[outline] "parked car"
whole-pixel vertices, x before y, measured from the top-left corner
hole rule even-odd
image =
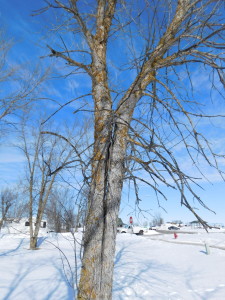
[[[127,233],[128,232],[128,228],[129,226],[125,224],[123,224],[123,226],[117,228],[117,233]]]
[[[154,226],[153,226],[148,229],[150,230],[156,230],[158,229]]]
[[[138,235],[142,235],[145,233],[143,232],[148,232],[148,229],[147,229],[143,227],[131,225],[127,226],[129,225],[123,225],[122,227],[118,227],[117,229],[117,233],[132,233]]]
[[[172,226],[168,227],[168,230],[180,230],[180,228],[175,226]]]

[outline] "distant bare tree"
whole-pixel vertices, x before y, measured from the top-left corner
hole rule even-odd
[[[8,213],[10,212],[10,208],[15,205],[15,203],[17,199],[17,194],[10,189],[9,188],[5,188],[5,189],[1,191],[0,200],[1,201],[0,204],[1,217],[0,222],[0,231],[7,217],[9,217]]]
[[[77,223],[78,227],[81,226],[83,227],[85,225],[85,221],[87,213],[88,203],[88,197],[90,188],[89,185],[86,184],[84,187],[82,187],[79,197],[77,201],[78,210],[77,215]]]
[[[2,29],[0,31],[0,97],[0,136],[3,134],[8,125],[16,125],[12,118],[13,117],[18,116],[29,109],[31,104],[37,99],[38,91],[40,85],[46,78],[48,71],[41,74],[40,70],[32,65],[33,71],[31,70],[32,68],[28,69],[28,65],[26,63],[26,68],[23,66],[15,63],[13,64],[9,57],[9,53],[13,46],[13,41],[8,39],[6,35],[6,31]]]
[[[163,218],[162,218],[160,213],[156,214],[155,214],[153,218],[151,224],[152,222],[152,226],[159,226],[163,224],[164,222]]]
[[[46,206],[45,213],[47,217],[48,224],[48,228],[56,232],[61,232],[62,228],[62,218],[61,213],[62,215],[61,207],[58,200],[59,197],[57,192],[54,190],[50,193],[49,200]]]
[[[76,205],[75,198],[70,192],[69,190],[65,188],[61,188],[57,187],[51,192],[48,203],[45,210],[50,228],[56,232],[61,232],[65,231],[70,232],[73,227],[73,229],[77,228],[78,224],[77,215],[77,209]]]
[[[43,135],[41,130],[42,126],[41,125],[34,127],[29,122],[22,124],[19,149],[20,147],[26,158],[27,166],[26,170],[27,174],[27,189],[29,197],[29,213],[30,235],[30,249],[36,249],[39,230],[49,196],[56,182],[58,174],[63,171],[64,168],[78,161],[78,159],[73,156],[74,152],[73,148],[68,147],[68,144],[64,142],[58,137],[54,135]],[[35,221],[35,227],[32,226]]]

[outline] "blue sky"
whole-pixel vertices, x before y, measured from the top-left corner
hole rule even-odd
[[[51,65],[55,75],[60,75],[64,74],[68,71],[62,61],[58,60],[54,65],[53,60],[47,59],[41,59],[38,57],[47,55],[49,51],[46,46],[47,43],[57,45],[57,40],[55,35],[48,32],[46,28],[51,25],[53,18],[52,13],[45,14],[35,17],[31,16],[32,12],[46,5],[42,1],[16,0],[7,1],[0,0],[1,10],[0,15],[2,24],[6,29],[7,35],[9,39],[13,39],[15,44],[11,51],[9,60],[12,64],[16,63],[24,65],[31,60],[35,64],[40,65],[43,70]],[[169,190],[162,186],[160,188],[165,191],[168,201],[161,200],[160,204],[167,212],[160,208],[153,191],[140,184],[139,189],[142,200],[140,204],[141,212],[135,207],[135,196],[133,190],[128,191],[127,186],[125,185],[121,207],[121,211],[120,215],[125,223],[131,214],[136,221],[141,223],[146,220],[151,221],[152,217],[155,213],[160,213],[166,222],[167,221],[180,219],[185,222],[192,221],[195,217],[185,208],[180,206],[180,198],[178,193]],[[216,214],[211,213],[195,203],[202,218],[212,223],[225,223],[225,184],[219,174],[211,169],[202,161],[202,167],[206,176],[209,181],[205,179],[199,180],[204,190],[198,188],[197,190],[202,199]],[[10,134],[10,138],[4,138],[5,144],[0,145],[0,185],[3,186],[17,183],[24,169],[24,159],[21,154],[12,145],[14,142],[14,134]],[[51,79],[44,86],[44,90],[46,95],[53,98],[59,102],[63,103],[69,100],[89,91],[91,86],[90,80],[84,75],[72,76],[65,81],[64,79]],[[115,83],[121,90],[131,82],[135,76],[135,71],[120,72],[114,65],[119,64],[126,65],[128,48],[121,50],[124,41],[111,40],[109,50],[109,58],[110,64],[109,71],[112,77],[112,85]],[[211,103],[209,78],[202,69],[192,67],[192,74],[193,85],[196,90],[195,96],[200,99],[204,99],[207,104],[206,110],[210,113],[225,113],[225,109],[224,102],[217,92],[212,92],[213,103]],[[221,153],[225,150],[225,123],[222,118],[215,120],[205,120],[200,122],[198,126],[208,137],[218,152]],[[55,121],[60,123],[66,120],[69,125],[73,120],[75,116],[71,113],[82,104],[77,101],[62,111],[55,117]],[[176,152],[184,169],[191,174],[196,172],[193,166],[184,153],[183,149],[177,146]],[[39,106],[45,115],[50,114],[57,106],[52,102],[40,102]],[[138,42],[133,46],[138,54],[140,46]],[[86,117],[85,113],[78,116],[78,121]],[[223,158],[220,162],[223,169],[225,168],[225,163]],[[43,38],[43,33],[46,33],[48,38]],[[87,104],[89,109],[92,104]],[[219,89],[223,92],[220,85]],[[184,78],[184,86],[186,82]],[[71,37],[67,39],[70,41]]]

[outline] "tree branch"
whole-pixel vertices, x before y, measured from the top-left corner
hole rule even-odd
[[[49,56],[52,57],[58,57],[62,58],[67,61],[68,64],[72,66],[76,66],[76,67],[84,69],[91,77],[92,75],[92,74],[91,70],[90,65],[86,65],[82,63],[76,61],[71,58],[72,57],[67,56],[61,52],[59,52],[55,50],[49,46],[48,45],[46,46],[50,49],[51,53]]]

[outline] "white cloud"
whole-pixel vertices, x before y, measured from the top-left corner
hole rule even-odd
[[[9,147],[5,147],[0,149],[0,164],[15,163],[21,163],[25,162],[25,158],[24,157],[17,149]]]

